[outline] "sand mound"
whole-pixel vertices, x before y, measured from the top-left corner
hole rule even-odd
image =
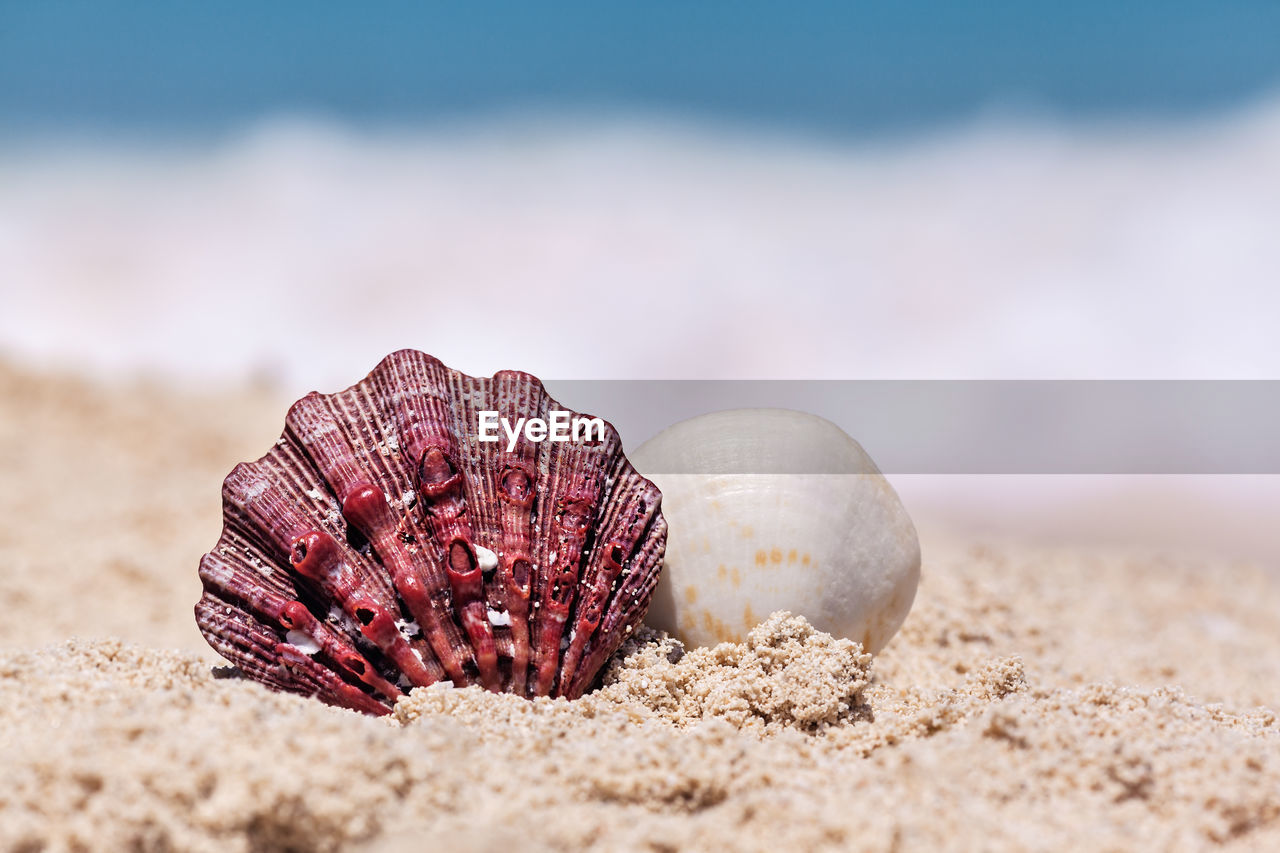
[[[487,694],[477,688],[416,689],[387,721],[369,718],[215,675],[195,656],[102,641],[10,654],[0,660],[0,762],[8,777],[0,802],[0,836],[13,849],[331,850],[354,844],[444,843],[493,850],[516,838],[537,848],[637,849],[794,847],[800,849],[927,847],[961,842],[994,848],[1068,844],[1197,846],[1253,836],[1275,839],[1280,818],[1280,724],[1270,710],[1236,713],[1196,704],[1176,689],[1143,691],[1111,686],[1044,690],[1030,684],[1017,657],[980,661],[958,688],[926,690],[867,684],[869,659],[853,644],[818,633],[800,618],[776,615],[741,644],[685,653],[661,635],[638,639],[609,671],[603,688],[578,702]]]

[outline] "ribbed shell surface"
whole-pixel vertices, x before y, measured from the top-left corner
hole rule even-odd
[[[224,532],[199,565],[204,592],[195,609],[197,623],[211,646],[248,676],[270,686],[371,713],[384,713],[409,688],[445,681],[526,695],[579,696],[644,616],[661,569],[666,533],[658,489],[630,466],[613,426],[579,430],[575,440],[533,440],[522,431],[511,448],[507,432],[497,428],[497,441],[481,441],[480,414],[492,411],[491,422],[580,417],[552,401],[536,377],[506,370],[490,378],[469,377],[420,352],[405,349],[388,356],[360,383],[335,395],[308,394],[289,409],[284,433],[265,457],[236,466],[223,484]]]

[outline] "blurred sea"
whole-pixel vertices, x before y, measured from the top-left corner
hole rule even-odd
[[[0,2],[0,126],[16,130],[116,128],[141,133],[216,133],[277,113],[317,116],[361,126],[484,116],[518,107],[542,111],[637,112],[847,136],[920,131],[987,113],[1042,113],[1062,117],[1177,117],[1236,108],[1280,88],[1280,5],[1270,0],[1078,0],[1069,4],[1032,0],[853,2],[834,0],[592,3],[581,0],[544,4],[500,0],[479,4],[385,0],[363,4],[234,0],[213,4],[172,3],[161,0],[71,0],[44,2]]]
[[[333,124],[274,121],[214,142],[15,146],[0,156],[0,262],[6,280],[0,348],[17,357],[110,371],[126,370],[208,378],[273,377],[291,391],[342,385],[396,346],[422,347],[473,373],[518,366],[553,378],[1278,378],[1280,370],[1273,319],[1280,308],[1280,103],[1266,102],[1221,118],[1138,125],[990,121],[904,140],[833,142],[662,122],[515,118],[418,131],[361,131]]]

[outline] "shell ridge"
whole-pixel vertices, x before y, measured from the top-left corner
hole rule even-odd
[[[401,401],[407,432],[403,439],[412,459],[417,460],[416,482],[419,499],[417,506],[442,553],[444,571],[453,593],[454,610],[472,646],[481,684],[495,690],[499,680],[494,642],[485,607],[483,585],[467,511],[465,488],[458,463],[460,448],[453,405],[447,395],[453,388],[447,369],[437,362],[415,378],[419,384],[405,386],[416,391]]]
[[[475,665],[474,656],[462,630],[452,615],[454,593],[444,572],[442,552],[429,527],[415,510],[420,500],[414,480],[414,462],[407,451],[407,441],[400,424],[402,395],[397,390],[413,379],[399,370],[413,368],[414,362],[409,357],[395,358],[388,356],[370,376],[371,386],[379,391],[377,408],[382,421],[391,426],[381,428],[385,442],[394,442],[394,455],[398,458],[405,489],[401,494],[402,514],[399,532],[410,555],[412,568],[405,569],[398,586],[428,643],[454,683],[461,686],[472,682],[468,673]]]
[[[443,679],[526,695],[580,695],[644,614],[660,569],[666,531],[656,487],[634,472],[613,424],[606,422],[603,441],[550,441],[520,433],[509,450],[506,440],[479,442],[477,412],[495,410],[510,422],[564,409],[534,375],[501,370],[489,378],[468,376],[417,350],[399,350],[382,359],[360,382],[333,394],[309,393],[289,408],[283,433],[264,456],[236,466],[223,482],[223,532],[198,569],[203,589],[195,607],[197,625],[215,650],[263,684],[369,713],[386,713],[406,688]]]
[[[639,536],[637,548],[611,583],[609,596],[596,629],[584,642],[581,661],[567,694],[571,698],[581,695],[594,679],[605,662],[624,641],[635,625],[644,619],[654,589],[657,585],[665,549],[666,523],[660,511],[660,501],[656,501]]]
[[[475,398],[486,395],[487,390],[485,380],[450,371],[446,375],[449,382],[452,419],[447,424],[455,449],[451,460],[461,477],[459,486],[461,511],[458,520],[463,523],[478,590],[475,603],[470,605],[468,616],[477,621],[470,631],[479,637],[485,651],[485,683],[490,689],[499,690],[508,680],[501,670],[502,647],[509,642],[491,619],[496,592],[491,581],[492,573],[489,556],[495,546],[489,509],[490,505],[480,447],[471,428],[476,411]]]
[[[606,431],[606,440],[596,445],[578,442],[564,442],[554,445],[555,471],[566,468],[566,477],[559,479],[560,488],[548,489],[553,497],[543,528],[553,532],[545,538],[557,546],[551,551],[554,561],[548,568],[546,582],[543,586],[538,624],[541,629],[535,642],[536,667],[535,692],[548,694],[555,686],[555,677],[563,662],[569,639],[565,632],[571,621],[581,590],[583,571],[595,546],[597,529],[606,505],[608,469],[607,458],[610,442]]]
[[[251,517],[258,516],[271,528],[278,551],[288,554],[290,570],[318,596],[333,598],[348,616],[360,622],[360,632],[414,682],[428,684],[440,679],[435,664],[421,659],[394,627],[400,605],[383,574],[347,543],[343,519],[316,518],[318,511],[302,496],[316,489],[303,490],[299,472],[311,470],[311,479],[328,485],[319,472],[320,466],[307,452],[341,452],[335,442],[300,447],[301,453],[294,456],[289,442],[274,447],[266,468],[274,461],[278,477],[261,488],[254,483],[255,497],[245,505]],[[305,426],[314,414],[314,397],[308,397],[310,404],[293,408]],[[282,487],[293,484],[295,503],[289,503]]]
[[[337,454],[333,467],[341,479],[330,486],[336,491],[344,520],[368,541],[370,563],[379,578],[395,595],[397,629],[431,674],[433,684],[446,673],[456,676],[435,653],[429,642],[406,635],[400,628],[406,613],[416,622],[428,608],[410,579],[415,575],[414,561],[400,537],[400,526],[391,503],[391,495],[404,493],[384,454],[386,445],[365,388],[358,387],[321,401],[325,407],[325,417],[335,419],[346,440],[342,443],[333,442],[321,449]],[[326,464],[316,459],[323,468]]]
[[[502,441],[485,443],[491,460],[489,473],[494,482],[495,502],[499,510],[501,551],[496,577],[504,587],[502,597],[511,640],[511,677],[509,689],[521,695],[526,693],[532,652],[530,642],[530,603],[536,559],[533,544],[537,513],[541,445],[520,435],[511,449]],[[495,375],[494,410],[509,421],[523,412],[546,413],[549,398],[542,386],[527,375],[513,371],[505,371]]]
[[[646,498],[645,488],[620,470],[617,461],[626,459],[619,452],[613,459],[609,497],[605,504],[607,510],[599,525],[601,535],[590,555],[583,573],[581,589],[585,591],[573,613],[569,646],[565,654],[562,674],[566,684],[572,684],[586,647],[600,625],[603,613],[612,597],[617,579],[634,559],[656,508]]]
[[[335,432],[325,433],[333,438],[309,446],[301,441],[286,420],[286,430],[293,440],[277,446],[269,456],[277,465],[277,472],[287,476],[293,492],[292,497],[303,510],[296,518],[296,531],[284,545],[288,555],[292,552],[295,540],[310,530],[323,532],[335,542],[341,553],[341,559],[363,592],[373,598],[380,607],[391,608],[398,604],[394,591],[380,564],[361,553],[349,543],[348,524],[341,511],[342,505],[341,483],[331,483],[326,474],[325,458],[344,457],[333,462],[333,470],[347,477],[359,477],[353,471],[352,454],[334,418],[317,410],[325,404],[313,402],[304,416],[312,421],[334,420]],[[326,492],[322,494],[316,486],[322,486]]]
[[[536,520],[534,576],[532,598],[530,687],[535,695],[547,695],[551,688],[549,681],[559,658],[558,637],[553,637],[555,609],[549,602],[553,579],[561,570],[557,563],[562,557],[562,549],[554,539],[552,529],[557,509],[568,489],[562,484],[567,478],[572,482],[573,469],[559,464],[564,452],[561,446],[542,443],[539,456],[539,478],[546,485],[539,493],[540,512]]]
[[[492,444],[480,441],[470,425],[475,423],[481,404],[477,401],[497,393],[481,378],[468,382],[463,378],[455,376],[456,432],[463,451],[459,455],[459,464],[464,474],[463,479],[465,498],[473,540],[472,545],[481,574],[486,621],[493,638],[502,689],[508,690],[513,679],[510,670],[513,653],[512,632],[501,616],[507,612],[505,589],[497,572],[502,548],[500,523],[493,475]]]

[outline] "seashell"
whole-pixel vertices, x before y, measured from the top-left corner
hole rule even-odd
[[[503,370],[489,379],[465,376],[420,351],[405,350],[388,355],[364,380],[339,394],[309,394],[290,407],[283,435],[262,459],[236,466],[223,484],[224,527],[220,540],[199,565],[204,592],[195,609],[198,626],[212,647],[250,677],[277,689],[310,695],[334,704],[382,715],[407,688],[448,682],[528,695],[580,696],[645,614],[662,565],[667,530],[658,489],[633,469],[612,426],[602,421],[565,439],[532,429],[482,442],[479,412],[493,412],[514,426],[520,418],[585,417],[562,409],[530,374]]]
[[[916,530],[896,494],[861,446],[833,423],[814,415],[781,409],[746,409],[717,412],[689,419],[664,430],[631,454],[634,465],[661,488],[671,532],[663,572],[647,622],[697,646],[743,638],[757,623],[780,609],[803,615],[821,631],[859,641],[867,651],[878,652],[900,627],[913,601],[919,578],[920,553]]]

